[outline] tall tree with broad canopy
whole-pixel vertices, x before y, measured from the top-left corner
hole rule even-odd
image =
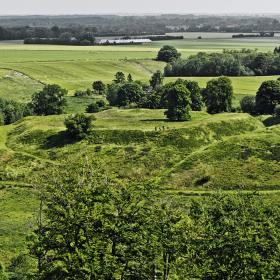
[[[67,94],[67,90],[60,87],[59,85],[54,84],[52,85],[46,85],[43,89],[43,90],[39,92],[34,94],[32,97],[31,105],[35,114],[40,115],[51,115],[62,114],[65,107],[67,103],[65,97]]]
[[[127,82],[123,84],[122,84],[118,90],[117,95],[117,104],[120,106],[128,106],[128,105],[133,103],[138,104],[143,96],[144,93],[142,87],[138,83],[134,82]]]
[[[267,81],[263,82],[258,91],[256,97],[256,112],[259,114],[273,114],[276,105],[280,103],[280,81],[279,81],[269,80],[271,81]]]
[[[232,108],[233,89],[232,84],[230,79],[226,77],[221,77],[217,79],[213,79],[207,82],[206,90],[204,92],[204,100],[207,108],[207,112],[211,114],[213,114],[225,112],[230,112]]]
[[[187,121],[191,119],[190,113],[191,105],[191,94],[190,92],[183,83],[176,83],[169,85],[169,86],[166,93],[167,105],[168,110],[164,113],[170,121]]]

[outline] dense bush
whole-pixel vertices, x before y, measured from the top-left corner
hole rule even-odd
[[[163,46],[158,53],[157,58],[158,61],[171,62],[177,60],[181,55],[177,50],[175,47],[166,45],[167,46]]]
[[[75,97],[88,97],[92,95],[94,93],[89,89],[85,89],[87,90],[77,90],[74,94]]]
[[[139,83],[133,82],[124,82],[122,83],[117,83],[109,85],[108,88],[107,98],[110,104],[110,105],[114,106],[128,106],[132,104],[140,104],[142,98],[144,94],[143,88],[142,87]]]
[[[96,113],[100,111],[105,108],[106,104],[105,101],[101,100],[99,100],[97,101],[92,103],[87,106],[86,111],[88,113]]]
[[[8,100],[5,100],[0,98],[0,125],[13,123],[22,118],[26,116],[34,114],[33,113],[32,108],[27,104],[17,102]]]
[[[64,108],[66,104],[66,100],[65,97],[67,94],[67,90],[62,88],[58,85],[53,84],[55,85],[46,85],[43,89],[43,90],[33,95],[32,98],[31,104],[35,114],[40,115],[49,115],[62,114]]]
[[[66,131],[69,136],[74,139],[82,139],[86,137],[90,131],[90,130],[92,126],[92,122],[96,119],[92,116],[87,116],[84,114],[74,114],[76,115],[72,115],[65,119],[65,125],[67,129]]]
[[[92,85],[92,87],[94,91],[95,92],[101,95],[105,93],[106,91],[106,85],[101,81],[94,81]]]
[[[165,69],[165,76],[242,76],[265,75],[275,75],[280,74],[280,56],[272,53],[259,53],[254,51],[248,52],[245,50],[242,52],[226,51],[223,53],[210,53],[210,54],[201,52],[192,56],[185,60],[177,59],[168,64]]]
[[[260,114],[273,114],[276,105],[280,103],[280,81],[279,81],[269,80],[271,81],[267,81],[263,82],[258,91],[256,97],[256,112]]]
[[[242,112],[251,114],[255,114],[256,110],[256,103],[255,96],[245,96],[245,98],[244,96],[240,102],[240,107],[242,111]]]

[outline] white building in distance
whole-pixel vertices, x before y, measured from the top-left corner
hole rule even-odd
[[[139,44],[146,44],[152,42],[150,39],[99,39],[101,40],[97,41],[97,44],[102,45],[120,45]]]

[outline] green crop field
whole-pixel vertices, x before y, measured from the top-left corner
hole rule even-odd
[[[211,193],[219,189],[230,192],[237,189],[243,191],[259,191],[267,199],[278,201],[280,190],[279,144],[280,140],[280,128],[278,124],[271,126],[270,117],[255,118],[246,114],[233,113],[210,115],[205,112],[192,112],[192,122],[167,122],[163,110],[133,109],[112,109],[94,114],[96,118],[92,132],[85,140],[78,142],[68,141],[65,132],[64,120],[67,115],[27,117],[11,125],[0,127],[0,262],[9,264],[10,258],[27,249],[25,239],[36,220],[36,211],[38,204],[36,193],[32,187],[35,180],[53,168],[62,168],[66,164],[92,158],[108,168],[107,173],[123,181],[142,182],[152,182],[159,185],[163,194],[181,197],[194,197]],[[84,112],[87,105],[100,96],[89,98],[79,98],[72,96],[76,90],[90,88],[93,80],[102,80],[108,84],[118,70],[126,74],[131,73],[134,79],[147,81],[156,70],[163,70],[165,64],[154,60],[160,47],[166,44],[175,45],[185,58],[200,51],[220,52],[225,48],[229,49],[256,48],[263,51],[272,51],[279,43],[278,39],[233,39],[222,37],[208,37],[205,33],[202,40],[197,40],[195,32],[191,37],[183,40],[156,42],[141,46],[101,46],[89,47],[0,44],[0,97],[25,102],[29,101],[33,93],[39,90],[47,83],[56,83],[69,90],[67,113]],[[262,81],[279,78],[275,76],[267,77],[232,77],[235,95],[234,103],[237,105],[243,95],[254,95]],[[211,77],[184,77],[187,79],[196,80],[203,88]],[[171,81],[177,78],[166,78],[165,82]]]

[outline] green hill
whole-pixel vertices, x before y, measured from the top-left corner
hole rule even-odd
[[[167,122],[164,118],[164,110],[130,109],[112,109],[95,114],[96,119],[92,133],[85,140],[78,142],[71,142],[65,135],[63,122],[66,115],[38,117],[27,117],[12,125],[0,127],[0,213],[2,218],[0,222],[1,233],[0,238],[1,250],[0,259],[7,263],[10,258],[18,252],[26,248],[25,238],[35,221],[34,214],[38,208],[38,202],[36,198],[36,189],[33,188],[34,180],[52,170],[62,168],[66,164],[74,164],[79,161],[85,161],[92,157],[101,165],[107,167],[108,176],[114,176],[122,180],[132,182],[142,182],[151,180],[161,188],[163,193],[170,195],[183,194],[190,195],[206,193],[219,188],[226,190],[263,190],[270,191],[275,196],[280,187],[280,156],[279,151],[280,129],[277,125],[267,129],[261,121],[246,114],[226,114],[210,115],[204,112],[192,112],[192,122]]]

